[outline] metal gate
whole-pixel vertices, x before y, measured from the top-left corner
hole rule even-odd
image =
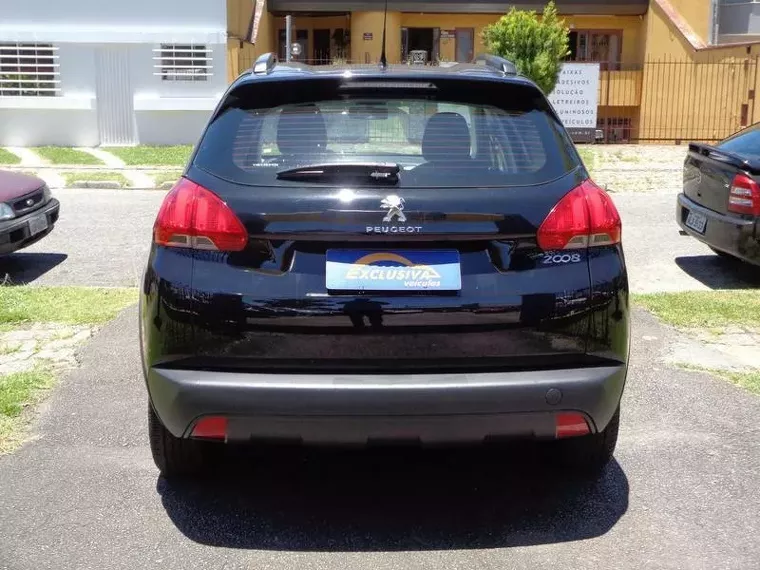
[[[101,46],[96,51],[96,85],[97,111],[100,141],[101,145],[132,145],[137,143],[137,133],[133,101],[133,94],[130,77],[129,46],[116,45],[118,46]]]
[[[758,83],[758,55],[709,61],[655,60],[636,65],[606,64],[600,73],[598,128],[607,144],[646,141],[658,142],[718,141],[760,120],[760,108],[756,109],[755,100]]]

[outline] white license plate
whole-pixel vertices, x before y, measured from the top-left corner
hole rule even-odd
[[[698,213],[694,211],[690,211],[687,217],[685,224],[687,227],[701,234],[705,232],[707,222],[707,218],[705,215]]]
[[[39,234],[43,232],[48,229],[48,223],[46,215],[41,215],[30,219],[28,223],[29,226],[30,236],[34,236]]]

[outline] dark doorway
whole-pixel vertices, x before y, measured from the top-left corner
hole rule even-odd
[[[415,53],[425,52],[425,63],[437,62],[439,53],[440,28],[402,28],[402,60],[406,62],[415,55]]]
[[[308,30],[294,30],[292,36],[293,40],[292,41],[301,45],[301,53],[297,56],[293,54],[291,59],[294,61],[302,61],[307,59],[308,41]],[[286,31],[282,28],[279,32],[279,49],[278,58],[282,61],[286,61]]]
[[[329,29],[315,29],[313,32],[313,58],[315,64],[331,64],[331,35]]]

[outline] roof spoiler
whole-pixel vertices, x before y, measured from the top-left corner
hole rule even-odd
[[[747,171],[753,174],[760,174],[760,161],[756,158],[748,157],[703,143],[693,142],[689,144],[689,151],[714,160],[731,165],[738,169]]]
[[[483,65],[490,68],[504,73],[508,75],[517,75],[518,73],[517,69],[513,62],[499,56],[491,54],[481,54],[475,57],[474,63],[477,65]]]

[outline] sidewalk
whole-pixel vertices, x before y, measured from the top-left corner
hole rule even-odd
[[[158,189],[168,190],[180,176],[191,152],[191,146],[175,147],[72,148],[62,147],[50,147],[28,148],[14,147],[0,148],[0,168],[7,170],[33,174],[45,180],[50,188]]]

